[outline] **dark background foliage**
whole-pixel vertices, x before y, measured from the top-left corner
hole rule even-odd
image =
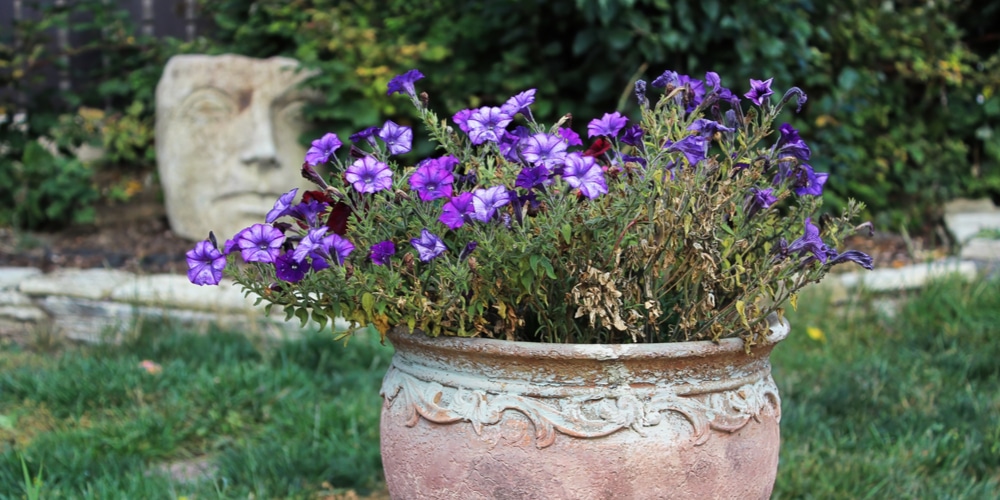
[[[27,143],[42,135],[55,137],[63,149],[87,140],[103,144],[109,153],[105,161],[85,168],[152,168],[152,92],[166,58],[180,52],[236,53],[261,57],[286,54],[322,71],[309,83],[322,92],[326,101],[310,110],[318,128],[347,134],[390,118],[404,123],[414,120],[405,100],[385,97],[385,84],[394,74],[416,67],[429,77],[419,85],[431,95],[432,107],[447,116],[464,107],[496,104],[524,88],[539,88],[535,116],[548,122],[572,112],[578,132],[590,118],[615,109],[632,112],[631,85],[636,78],[652,79],[667,68],[701,78],[708,69],[720,73],[724,84],[743,94],[750,78],[774,78],[776,90],[800,85],[811,97],[802,114],[787,117],[814,148],[813,167],[831,174],[825,196],[828,209],[839,210],[850,196],[863,200],[881,229],[930,231],[939,219],[941,202],[957,196],[990,196],[1000,202],[1000,54],[1000,2],[868,2],[860,0],[753,0],[732,5],[720,1],[614,0],[409,1],[397,0],[201,0],[199,15],[205,36],[191,42],[140,36],[122,6],[95,0],[77,0],[60,7],[42,4],[43,21],[0,28],[0,108],[30,110],[28,134],[13,130],[9,121],[1,126],[0,199],[28,200],[31,188],[53,182],[52,174],[24,158]],[[86,84],[52,99],[51,93],[39,92],[67,50],[105,57],[104,64],[90,66]],[[49,189],[70,208],[37,216],[13,213],[6,203],[0,206],[0,223],[48,228],[74,219],[94,197],[71,190]],[[60,114],[68,113],[78,125],[81,105],[104,111],[91,135],[56,127]],[[92,35],[76,46],[62,49],[51,43],[51,29],[56,25]],[[76,190],[97,189],[75,181]],[[66,174],[80,177],[79,167]]]

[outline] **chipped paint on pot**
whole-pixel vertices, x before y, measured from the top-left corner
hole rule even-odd
[[[779,446],[780,397],[770,373],[769,351],[788,334],[788,323],[774,321],[767,343],[746,354],[741,340],[652,344],[590,345],[531,343],[448,337],[431,338],[399,327],[387,335],[397,350],[382,385],[381,448],[387,484],[392,498],[476,499],[481,498],[551,499],[698,498],[769,498],[776,476]]]

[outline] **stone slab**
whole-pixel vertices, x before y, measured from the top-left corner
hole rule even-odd
[[[129,280],[134,279],[134,275],[125,271],[101,269],[63,269],[50,274],[33,275],[20,282],[19,289],[22,293],[29,295],[60,296],[74,297],[90,299],[100,299],[107,298],[115,287]]]
[[[40,269],[28,267],[0,267],[0,290],[15,288],[24,280],[33,276],[42,274]]]
[[[996,239],[974,238],[961,247],[960,258],[967,259],[985,261],[1000,261],[1000,240]]]
[[[41,309],[32,305],[22,306],[9,306],[5,305],[0,307],[0,318],[21,322],[29,322],[31,323],[42,322],[48,319],[48,315]]]
[[[899,268],[884,268],[871,271],[847,273],[840,276],[841,283],[848,288],[855,288],[860,286],[872,291],[883,292],[907,289],[919,288],[932,279],[944,277],[951,274],[958,274],[967,279],[974,279],[977,275],[977,268],[975,262],[953,259],[946,260],[925,264],[916,264]]]
[[[14,290],[0,290],[0,306],[31,306],[33,303],[29,297]]]
[[[139,276],[116,287],[110,294],[111,300],[140,304],[164,306],[176,308],[218,312],[240,312],[257,315],[263,315],[263,307],[254,307],[256,295],[244,297],[241,287],[228,280],[223,280],[218,286],[200,286],[192,284],[186,276],[166,274]]]
[[[991,199],[987,198],[972,199],[962,198],[956,198],[944,204],[943,209],[945,214],[971,213],[978,212],[989,212],[1000,211],[1000,208],[995,206]]]

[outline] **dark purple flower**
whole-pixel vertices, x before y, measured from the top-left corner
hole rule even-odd
[[[518,175],[515,182],[515,187],[519,187],[523,189],[530,190],[538,186],[543,186],[548,184],[551,173],[549,169],[544,166],[537,166],[533,167],[524,167]]]
[[[460,254],[458,258],[459,262],[463,262],[478,246],[478,242],[474,241],[469,241],[464,248]]]
[[[323,238],[322,247],[325,251],[324,253],[335,257],[338,265],[342,265],[347,257],[355,248],[353,244],[348,240],[336,234],[332,234]]]
[[[628,119],[617,112],[611,113],[606,113],[599,119],[594,119],[589,122],[588,127],[588,138],[599,136],[617,137],[618,132],[627,125]]]
[[[443,253],[448,249],[440,238],[429,231],[427,228],[422,229],[420,238],[415,238],[411,240],[412,246],[418,250],[419,258],[422,262],[429,262]]]
[[[285,214],[303,222],[309,227],[317,227],[321,225],[319,216],[324,213],[329,206],[327,203],[312,199],[307,201],[303,201],[289,208]]]
[[[751,194],[746,201],[746,216],[748,219],[753,216],[761,210],[765,210],[777,202],[777,198],[773,194],[773,189],[765,189],[751,188]]]
[[[508,114],[498,107],[482,107],[475,111],[469,116],[466,124],[468,128],[468,134],[473,144],[479,145],[485,142],[499,142],[507,125],[512,121],[512,116]]]
[[[646,95],[647,87],[647,83],[643,80],[640,79],[635,82],[634,87],[634,93],[640,106],[644,108],[648,107],[648,100]]]
[[[705,83],[712,87],[712,92],[717,93],[719,100],[728,102],[734,106],[739,105],[739,98],[733,94],[730,89],[721,86],[721,79],[717,73],[713,72],[707,72],[706,74]]]
[[[267,223],[272,223],[277,219],[287,214],[287,212],[291,205],[291,201],[292,201],[297,192],[298,188],[294,188],[281,196],[275,203],[272,209],[266,214],[265,221]]]
[[[522,113],[530,119],[532,118],[529,107],[534,101],[536,89],[529,89],[513,96],[504,103],[501,107],[504,113],[512,117],[516,116],[518,113]]]
[[[687,130],[696,132],[706,138],[712,138],[716,133],[723,132],[733,132],[734,129],[726,127],[715,121],[702,118],[697,118],[687,129]]]
[[[375,265],[387,265],[391,257],[395,254],[396,250],[394,243],[391,241],[387,240],[375,244],[371,247],[370,254],[370,258]]]
[[[417,168],[411,176],[409,180],[410,186],[412,190],[416,190],[421,200],[425,202],[444,197],[450,197],[452,193],[452,184],[454,179],[452,172],[440,167],[438,161],[431,161]]]
[[[367,140],[371,143],[373,143],[373,136],[379,133],[380,129],[379,127],[368,127],[350,136],[349,139],[352,143],[356,143],[363,139]]]
[[[686,111],[690,112],[697,108],[703,101],[705,91],[704,84],[701,80],[695,79],[687,75],[678,75],[678,86],[686,88],[686,90],[683,96],[679,96],[685,104]]]
[[[601,194],[608,194],[608,188],[602,170],[593,157],[583,156],[576,151],[567,155],[561,178],[573,188],[578,189],[585,196],[591,199],[597,198]]]
[[[388,88],[387,96],[397,92],[408,94],[411,98],[416,99],[416,94],[414,84],[414,82],[425,77],[419,70],[412,69],[391,79],[387,86]]]
[[[218,285],[222,278],[224,269],[226,265],[226,258],[210,241],[206,240],[197,243],[194,248],[185,254],[188,266],[187,276],[192,283],[200,286],[207,285]]]
[[[669,151],[680,151],[688,161],[691,166],[695,165],[706,158],[709,144],[708,140],[700,135],[691,135],[675,143],[670,144],[665,147]]]
[[[779,129],[780,137],[773,148],[777,151],[777,158],[793,157],[801,161],[808,161],[811,156],[811,151],[807,144],[800,137],[797,130],[793,128],[790,124],[784,122]]]
[[[534,165],[542,165],[550,168],[554,168],[562,164],[566,154],[567,146],[567,142],[560,137],[544,133],[538,133],[520,141],[521,152],[525,160]]]
[[[626,129],[621,139],[622,143],[637,147],[639,147],[642,143],[642,139],[644,135],[644,131],[639,124],[633,124],[632,126]]]
[[[328,162],[330,158],[334,153],[342,144],[336,134],[328,133],[319,139],[313,141],[311,147],[306,153],[305,160],[310,166],[314,166]]]
[[[321,190],[325,191],[329,186],[320,174],[315,169],[315,168],[307,163],[303,163],[300,173],[303,178],[319,186]]]
[[[254,224],[239,233],[236,242],[241,251],[241,256],[245,262],[254,262],[273,263],[279,254],[281,245],[285,240],[284,234],[273,226],[262,224]]]
[[[651,84],[654,87],[666,88],[669,85],[677,85],[679,76],[676,72],[670,70],[666,70],[658,77],[653,80]]]
[[[640,165],[645,168],[647,165],[647,159],[637,156],[630,155],[626,154],[621,154],[621,161],[625,163],[629,162],[636,163]]]
[[[305,276],[309,268],[308,264],[295,260],[291,252],[285,252],[278,257],[275,261],[275,266],[276,276],[280,279],[284,281],[293,283],[301,281]]]
[[[473,114],[474,110],[470,109],[466,109],[458,112],[453,115],[452,119],[459,127],[463,132],[467,133],[469,132],[468,121],[472,114]]]
[[[391,188],[392,182],[392,173],[387,164],[381,162],[370,155],[356,161],[346,169],[345,178],[358,192],[365,193],[372,193]]]
[[[477,189],[472,194],[472,209],[471,218],[483,222],[487,222],[492,219],[496,212],[496,209],[510,202],[508,190],[503,185],[485,189]]]
[[[401,126],[390,120],[387,120],[379,132],[378,135],[386,144],[390,154],[396,155],[408,153],[411,149],[413,136],[412,128],[405,126]]]
[[[828,173],[816,173],[809,164],[800,164],[795,169],[793,176],[792,185],[795,193],[800,196],[810,195],[815,196],[821,196],[823,192],[823,187],[828,178]]]
[[[583,145],[582,141],[580,137],[576,132],[571,129],[566,127],[558,128],[558,134],[566,141],[568,146],[581,146]]]
[[[839,254],[833,249],[832,254],[827,256],[830,257],[829,265],[834,265],[850,261],[858,264],[868,270],[873,270],[873,261],[872,257],[862,252],[854,250],[849,250]]]
[[[749,99],[758,106],[762,106],[765,98],[769,97],[773,92],[770,87],[774,78],[770,78],[762,81],[760,80],[750,79],[751,88],[744,96]]]
[[[826,263],[827,257],[826,246],[820,237],[818,227],[811,223],[811,218],[807,218],[805,222],[805,228],[803,236],[789,244],[787,248],[787,253],[799,253],[800,255],[807,252],[810,253],[822,263]]]
[[[466,192],[452,198],[444,204],[442,214],[438,220],[451,229],[454,230],[462,226],[466,221],[466,217],[471,215],[473,211],[472,201],[474,197],[472,193]]]

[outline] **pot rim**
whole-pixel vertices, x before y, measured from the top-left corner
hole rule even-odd
[[[386,336],[395,347],[401,344],[415,345],[432,349],[472,351],[491,356],[502,357],[529,357],[544,356],[549,358],[610,360],[617,359],[681,358],[714,356],[729,353],[745,352],[745,342],[739,338],[725,338],[716,342],[708,340],[677,342],[618,344],[571,344],[513,341],[479,337],[465,337],[445,336],[429,337],[417,329],[407,333],[407,326],[397,326],[389,331]],[[762,343],[754,345],[748,353],[752,356],[760,351],[766,354],[789,334],[790,326],[786,318],[771,314],[768,318],[770,333]]]

